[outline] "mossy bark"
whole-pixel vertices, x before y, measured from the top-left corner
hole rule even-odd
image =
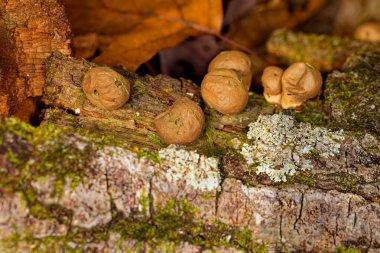
[[[248,251],[303,250],[334,252],[338,247],[375,251],[380,248],[379,222],[380,155],[371,148],[380,146],[369,135],[360,141],[348,138],[337,156],[327,160],[314,156],[314,167],[310,174],[298,174],[286,183],[272,183],[267,178],[256,176],[252,182],[253,171],[246,167],[234,167],[236,174],[227,174],[220,184],[220,189],[195,189],[182,177],[171,178],[159,161],[150,159],[148,153],[143,153],[111,138],[99,138],[80,129],[69,130],[49,124],[35,128],[11,119],[0,123],[1,141],[0,149],[1,179],[0,215],[1,247],[3,252],[26,251],[49,252],[53,250],[62,251],[112,251],[118,249],[135,252],[148,252],[152,249],[164,249],[170,252],[205,252],[209,249],[230,252]],[[228,164],[224,163],[221,169],[225,171]],[[195,178],[200,181],[205,178]]]
[[[83,60],[79,60],[56,53],[49,60],[47,64],[47,81],[43,101],[46,105],[65,110],[72,113],[56,110],[47,110],[43,124],[48,122],[75,127],[81,126],[89,131],[103,135],[118,136],[116,137],[135,146],[157,149],[164,146],[160,141],[156,133],[154,125],[154,118],[169,107],[180,97],[187,97],[204,106],[201,102],[199,87],[190,81],[183,79],[178,80],[162,75],[154,77],[148,76],[142,77],[128,71],[117,70],[130,81],[132,90],[130,99],[124,107],[118,110],[108,111],[95,107],[89,102],[81,88],[81,83],[84,75],[88,69],[97,65]],[[274,106],[267,104],[261,96],[251,94],[249,101],[249,105],[241,114],[225,116],[210,109],[206,109],[207,123],[204,135],[195,142],[183,147],[187,149],[197,149],[203,153],[216,149],[212,146],[220,146],[222,136],[229,140],[235,137],[239,137],[247,125],[261,114],[270,114],[274,112]]]
[[[56,54],[48,62],[47,84],[43,101],[52,108],[47,110],[42,126],[35,128],[10,119],[1,123],[0,165],[1,169],[0,228],[2,232],[2,247],[7,250],[34,248],[43,252],[54,250],[126,250],[147,252],[153,248],[157,250],[205,252],[209,249],[220,251],[246,250],[256,251],[265,249],[270,252],[282,250],[321,251],[332,252],[342,248],[375,251],[380,249],[380,223],[377,218],[380,212],[380,156],[378,139],[364,130],[360,138],[348,132],[335,157],[323,158],[316,153],[308,154],[314,169],[297,173],[286,182],[274,183],[264,174],[257,174],[255,168],[248,166],[239,151],[238,142],[249,142],[245,130],[248,123],[257,119],[258,115],[274,113],[274,108],[264,102],[261,96],[252,94],[247,109],[239,115],[223,116],[206,107],[207,125],[204,135],[198,142],[182,148],[191,149],[198,148],[201,152],[222,159],[219,168],[222,175],[219,187],[208,189],[193,188],[198,181],[207,180],[210,175],[189,180],[185,175],[173,177],[155,151],[163,147],[156,134],[152,121],[154,117],[173,103],[178,97],[188,96],[200,104],[199,89],[193,83],[173,79],[165,76],[143,77],[120,70],[131,82],[134,92],[129,103],[122,110],[106,111],[92,106],[85,97],[80,86],[83,75],[94,64]],[[323,112],[322,103],[317,101],[313,107],[298,115],[299,119],[320,125],[328,115]],[[194,169],[203,171],[200,165]],[[202,154],[200,160],[207,159]]]
[[[296,62],[307,62],[311,64],[321,71],[326,72],[341,68],[345,62],[351,55],[369,50],[380,50],[380,43],[369,43],[357,41],[349,38],[344,38],[336,36],[332,36],[324,35],[299,33],[283,29],[275,31],[268,40],[266,45],[268,52],[285,60],[286,63],[290,64]]]
[[[369,50],[363,53],[352,55],[348,61],[343,66],[342,71],[336,71],[330,74],[326,82],[326,88],[324,93],[325,99],[325,106],[331,116],[334,126],[353,131],[367,131],[380,138],[380,47],[373,50]]]

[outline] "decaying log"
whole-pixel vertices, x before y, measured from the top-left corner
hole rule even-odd
[[[348,136],[337,154],[329,159],[314,158],[312,172],[321,175],[317,179],[306,176],[283,183],[270,183],[263,177],[255,182],[244,182],[235,177],[228,176],[222,179],[219,170],[225,166],[205,165],[206,157],[202,156],[194,161],[186,160],[189,167],[177,165],[176,161],[183,161],[183,151],[176,153],[172,150],[159,160],[152,154],[131,151],[101,139],[83,135],[80,131],[55,128],[50,125],[34,128],[11,120],[1,123],[0,162],[1,166],[0,229],[2,251],[59,250],[92,250],[96,252],[112,252],[118,248],[122,252],[129,250],[147,252],[152,248],[159,251],[170,248],[180,252],[210,252],[206,249],[221,250],[222,245],[227,252],[235,252],[232,248],[245,250],[266,249],[270,252],[285,250],[317,251],[334,252],[339,247],[355,248],[361,251],[375,252],[380,249],[380,203],[380,156],[378,150],[380,142],[368,135],[360,141]],[[247,167],[244,174],[255,173]]]
[[[28,0],[24,1],[14,0],[0,0],[0,81],[1,85],[0,92],[0,116],[5,116],[16,115],[25,120],[29,119],[30,115],[34,113],[33,109],[37,97],[41,97],[45,81],[45,75],[44,64],[47,57],[49,57],[52,51],[56,50],[66,55],[70,55],[70,28],[61,2],[57,0]]]
[[[90,67],[98,66],[83,60],[79,60],[58,54],[54,54],[47,63],[47,81],[43,101],[46,105],[66,110],[78,114],[75,118],[55,110],[45,115],[45,122],[59,123],[66,125],[71,121],[71,125],[76,126],[81,125],[88,130],[105,135],[117,136],[124,141],[140,147],[158,148],[163,146],[155,132],[153,121],[155,117],[169,107],[176,100],[181,97],[186,96],[201,104],[199,87],[190,81],[183,79],[177,80],[164,75],[140,77],[133,73],[123,70],[117,70],[130,81],[132,90],[131,97],[127,104],[119,110],[109,111],[98,108],[92,105],[85,96],[81,87],[83,76]],[[267,104],[260,95],[251,94],[248,108],[238,115],[224,116],[210,109],[207,112],[208,118],[207,125],[209,130],[216,131],[230,139],[241,132],[250,122],[255,120],[261,114],[270,114],[274,112],[274,106]],[[186,148],[188,149],[207,149],[207,135],[199,140]],[[217,134],[212,136],[217,138]]]
[[[332,129],[296,122],[292,116],[278,114],[257,95],[252,95],[247,110],[239,115],[224,117],[206,109],[209,125],[200,141],[187,147],[166,147],[157,141],[151,119],[181,96],[188,96],[200,103],[198,87],[185,80],[176,80],[165,76],[143,77],[120,70],[131,82],[134,95],[124,108],[113,111],[106,111],[93,107],[85,98],[80,86],[83,75],[93,64],[54,53],[48,63],[46,88],[43,101],[52,108],[47,110],[42,126],[34,128],[11,119],[0,123],[1,140],[0,151],[0,222],[1,248],[12,251],[33,249],[42,251],[85,250],[99,252],[151,250],[181,252],[232,252],[265,250],[269,252],[282,251],[316,251],[333,252],[339,249],[353,248],[365,252],[380,251],[380,143],[377,135],[369,129],[355,132],[335,132],[334,125],[326,124]],[[271,157],[279,161],[286,160],[295,171],[275,181],[267,171],[258,172],[261,161]],[[359,71],[369,67],[360,63],[367,57],[360,55],[353,58],[342,71]],[[250,140],[245,132],[248,123],[257,121],[255,125],[266,140]],[[243,143],[258,148],[250,153],[257,164],[249,165]],[[302,159],[307,159],[307,169],[301,170]],[[280,142],[287,136],[294,136],[295,140]],[[376,69],[377,61],[371,61],[371,69]],[[317,110],[322,120],[328,115]],[[263,152],[261,158],[253,155],[258,151]],[[199,148],[199,152],[182,150]],[[276,120],[279,124],[265,125]],[[214,145],[213,152],[206,151]],[[342,123],[339,127],[350,128]],[[370,123],[378,119],[369,118]],[[272,139],[275,135],[281,140]]]

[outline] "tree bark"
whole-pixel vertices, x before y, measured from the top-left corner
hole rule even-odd
[[[45,75],[44,64],[46,59],[50,56],[51,52],[56,50],[66,55],[70,55],[70,28],[66,18],[63,6],[58,0],[29,0],[25,1],[11,0],[0,0],[0,42],[1,46],[0,61],[0,81],[2,84],[0,90],[0,116],[7,116],[16,115],[24,120],[28,120],[34,112],[37,98],[41,97],[45,81]]]
[[[178,166],[170,159],[162,158],[158,164],[147,154],[116,146],[101,139],[83,135],[80,131],[59,130],[50,126],[42,126],[35,129],[9,120],[1,125],[2,142],[0,159],[1,171],[0,227],[3,251],[58,250],[92,250],[96,252],[113,252],[118,248],[123,252],[127,250],[138,251],[139,246],[145,253],[150,248],[170,247],[182,252],[207,252],[207,249],[221,250],[221,245],[228,248],[227,252],[233,252],[231,248],[252,250],[265,244],[267,251],[290,250],[334,252],[339,247],[351,247],[362,251],[377,252],[380,246],[380,200],[380,157],[378,151],[373,151],[374,146],[379,149],[378,141],[368,135],[360,141],[351,137],[347,138],[337,155],[329,159],[316,159],[311,174],[283,183],[274,183],[263,176],[255,176],[256,181],[249,181],[231,175],[221,178],[218,169],[224,170],[224,164],[206,169],[202,162],[208,158],[201,155],[195,165]],[[238,167],[244,178],[252,172],[247,168]],[[184,211],[184,205],[195,208],[193,212]],[[182,159],[180,155],[175,153],[173,160]],[[245,244],[241,242],[242,232],[246,237]]]
[[[331,148],[323,136],[310,134],[315,140],[314,146],[333,153],[327,156],[323,154],[308,154],[312,169],[304,171],[297,170],[294,175],[287,175],[287,182],[273,182],[268,175],[258,172],[255,166],[248,166],[236,141],[252,144],[243,130],[251,120],[243,120],[246,113],[255,112],[252,122],[257,120],[259,114],[267,114],[266,119],[272,119],[273,108],[265,104],[261,98],[253,96],[246,111],[229,119],[216,115],[198,144],[165,148],[162,144],[147,140],[149,135],[154,134],[153,118],[180,96],[191,96],[195,101],[200,102],[197,86],[187,81],[179,81],[165,76],[151,77],[140,77],[132,73],[121,71],[132,83],[133,94],[128,105],[121,109],[109,112],[94,107],[87,101],[80,88],[82,76],[94,64],[56,54],[49,59],[44,102],[54,108],[48,110],[42,127],[34,128],[13,120],[1,123],[2,143],[0,147],[1,185],[0,225],[3,249],[12,251],[21,250],[73,250],[102,252],[127,251],[172,250],[176,252],[207,252],[211,250],[231,252],[242,250],[266,250],[270,252],[291,250],[332,252],[352,248],[365,252],[377,252],[380,248],[380,164],[379,141],[377,137],[363,132],[359,137],[347,131]],[[306,126],[295,122],[286,132],[291,133]],[[284,145],[284,151],[274,151],[279,161],[288,155]],[[272,127],[273,134],[284,132],[281,125]],[[332,133],[328,128],[308,126],[315,130]],[[213,144],[220,145],[212,153],[206,150]],[[360,58],[354,58],[347,66],[353,67],[352,63],[360,63]],[[295,141],[295,145],[305,145],[302,138]],[[204,146],[198,152],[184,151]],[[295,149],[290,151],[293,158],[298,154]],[[351,72],[354,68],[342,68]],[[264,124],[262,118],[256,124]],[[207,108],[207,118],[211,118]],[[214,158],[203,155],[212,154]]]

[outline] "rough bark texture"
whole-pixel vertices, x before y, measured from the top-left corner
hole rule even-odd
[[[270,252],[277,250],[306,250],[334,252],[338,246],[354,247],[362,251],[377,252],[380,248],[380,211],[379,152],[367,151],[368,143],[379,148],[379,141],[368,136],[360,141],[348,137],[337,155],[329,159],[318,159],[312,171],[322,176],[317,181],[327,185],[312,185],[305,182],[270,183],[263,177],[252,186],[236,178],[228,177],[220,181],[220,186],[210,183],[219,177],[211,170],[205,170],[201,164],[206,158],[201,156],[195,169],[200,170],[204,176],[191,177],[192,171],[178,167],[163,157],[158,164],[147,158],[138,158],[139,154],[92,137],[80,136],[78,132],[71,133],[48,126],[35,129],[10,120],[1,124],[2,143],[1,148],[1,186],[0,225],[3,251],[14,252],[16,248],[27,252],[33,249],[45,250],[84,249],[112,252],[117,248],[122,252],[132,245],[140,245],[147,253],[146,247],[153,247],[159,252],[161,247],[187,252],[203,252],[212,247],[230,247],[252,249],[263,243]],[[347,189],[331,182],[330,177],[339,177],[343,186],[348,179],[352,187]],[[196,207],[195,211],[186,211],[183,204]],[[249,241],[242,243],[242,230]],[[357,182],[351,178],[361,178]],[[131,251],[139,251],[136,246]]]
[[[292,116],[279,116],[289,121],[289,128],[285,130],[280,126],[271,126],[270,133],[282,138],[303,128],[311,130],[309,139],[301,131],[294,142],[285,143],[282,151],[276,150],[276,142],[271,147],[259,146],[268,151],[263,157],[269,157],[274,151],[278,160],[290,158],[291,165],[297,167],[297,160],[308,159],[310,169],[304,171],[297,169],[294,174],[287,174],[285,182],[274,182],[264,173],[258,173],[258,164],[248,166],[242,154],[241,143],[254,144],[243,131],[250,121],[255,122],[259,114],[273,114],[275,109],[253,94],[248,107],[242,114],[226,117],[206,110],[209,123],[204,135],[198,142],[186,147],[174,147],[164,148],[155,135],[152,119],[180,96],[188,96],[199,102],[199,92],[194,84],[165,77],[141,77],[121,71],[132,83],[133,94],[130,102],[123,109],[106,111],[93,107],[84,97],[80,84],[84,73],[92,64],[56,54],[49,60],[44,102],[56,108],[47,110],[42,126],[34,128],[11,119],[1,123],[0,170],[1,181],[0,188],[0,232],[3,251],[33,251],[60,252],[70,250],[104,252],[148,252],[152,250],[159,252],[230,252],[267,250],[271,252],[292,250],[333,252],[339,249],[354,248],[363,252],[378,252],[380,248],[380,145],[377,137],[365,132],[355,133],[334,133],[327,129],[293,122]],[[320,102],[317,108],[295,116],[302,120],[315,113],[320,116],[305,120],[317,124],[326,116],[320,110]],[[314,144],[313,149],[302,158],[295,148],[305,149],[310,143]],[[259,117],[258,126],[263,125],[264,119],[273,119],[279,115]],[[358,71],[368,68],[360,65],[356,68],[346,68],[347,71]],[[340,137],[335,140],[327,140],[324,133]],[[198,147],[201,154],[179,149],[184,148],[189,150]],[[359,56],[346,64],[361,62]],[[377,118],[369,118],[369,122],[376,122]],[[208,153],[216,158],[205,157]],[[146,151],[147,147],[157,151]]]
[[[64,54],[69,55],[70,30],[69,25],[64,13],[64,8],[60,1],[56,0],[29,0],[25,1],[13,0],[0,0],[0,42],[1,46],[0,61],[0,81],[2,84],[0,90],[0,115],[5,116],[16,115],[26,120],[34,113],[35,97],[41,97],[45,81],[45,74],[44,65],[46,58],[50,56],[51,52],[55,50],[59,51]]]

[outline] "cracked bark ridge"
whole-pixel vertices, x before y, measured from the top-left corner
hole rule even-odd
[[[69,184],[74,180],[68,175],[60,196],[51,196],[57,174],[48,171],[44,178],[37,176],[28,179],[21,188],[7,188],[9,184],[1,185],[0,206],[0,238],[4,239],[15,233],[31,232],[34,238],[45,238],[49,236],[63,237],[68,233],[82,229],[94,229],[100,227],[112,229],[112,211],[121,212],[124,218],[135,219],[136,210],[144,210],[143,202],[148,198],[147,215],[155,212],[155,208],[172,199],[178,200],[185,199],[201,211],[195,218],[207,223],[214,221],[222,222],[232,226],[246,227],[251,231],[253,240],[267,245],[269,252],[282,249],[334,252],[339,245],[356,247],[364,251],[373,252],[380,250],[380,204],[375,201],[370,201],[359,192],[353,193],[342,191],[338,189],[326,190],[298,183],[286,184],[247,186],[237,179],[227,178],[222,182],[220,194],[215,188],[206,190],[192,187],[185,181],[186,177],[168,178],[166,171],[146,158],[139,158],[129,150],[113,146],[94,148],[88,138],[75,134],[66,133],[58,140],[52,138],[39,140],[37,146],[33,146],[28,140],[14,133],[4,132],[0,156],[1,172],[7,175],[7,180],[15,180],[20,177],[23,165],[37,166],[41,161],[34,156],[35,152],[56,142],[61,147],[69,147],[73,154],[88,151],[89,160],[80,158],[71,170],[77,171],[81,162],[85,164],[81,179],[77,185]],[[352,173],[359,174],[376,189],[371,196],[378,196],[380,186],[378,180],[379,166],[369,159],[369,155],[357,143],[347,142],[356,152],[347,152],[347,148],[341,150],[342,156],[338,156],[338,160],[331,159],[330,164],[337,163],[336,167],[341,166],[339,158],[345,158],[341,162],[353,161],[352,167],[344,168]],[[33,212],[34,204],[29,201],[25,202],[23,194],[31,189],[36,192],[37,201],[45,208],[62,210],[50,213],[50,218],[39,217]],[[85,244],[90,248],[113,251],[112,235],[106,240],[86,239]],[[184,252],[208,252],[203,249],[185,242],[172,246]],[[116,244],[127,248],[136,246],[136,241],[124,238]],[[331,171],[332,167],[325,162],[315,170]],[[12,148],[13,160],[9,156],[8,148]],[[148,250],[150,246],[143,243],[144,249]],[[378,176],[375,180],[373,172]],[[121,236],[116,233],[115,237]]]
[[[6,116],[15,115],[27,121],[34,112],[35,98],[42,96],[43,89],[45,82],[45,72],[44,67],[46,58],[54,51],[57,50],[66,55],[70,55],[70,30],[68,22],[64,13],[64,8],[61,2],[57,0],[29,0],[25,1],[11,0],[10,1],[0,0],[0,40],[2,47],[0,58],[0,80],[3,84],[0,90],[0,116]]]
[[[111,234],[110,238],[106,241],[102,241],[97,243],[91,243],[86,246],[86,250],[89,250],[91,252],[115,252],[119,253],[124,252],[162,252],[183,253],[211,253],[215,252],[226,253],[242,253],[245,251],[230,247],[215,247],[211,249],[204,249],[200,246],[191,244],[187,242],[181,242],[177,244],[172,242],[163,242],[154,247],[148,243],[135,240],[131,239],[129,240],[125,240],[120,243],[120,236],[117,234]]]
[[[376,203],[370,203],[360,196],[349,193],[344,193],[333,190],[329,191],[308,188],[301,185],[279,188],[267,186],[253,187],[248,187],[235,179],[228,179],[223,182],[222,192],[219,200],[217,218],[222,221],[231,224],[249,227],[256,241],[293,250],[334,252],[339,245],[353,245],[363,251],[376,252],[380,249],[380,235],[379,231],[380,225],[380,205]]]

